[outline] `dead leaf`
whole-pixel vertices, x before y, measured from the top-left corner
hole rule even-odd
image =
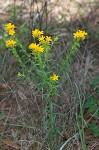
[[[16,150],[20,150],[20,149],[19,145],[11,140],[4,139],[3,138],[2,143],[8,147],[14,148]]]

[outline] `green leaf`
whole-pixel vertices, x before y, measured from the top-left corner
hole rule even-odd
[[[87,98],[87,102],[85,104],[84,108],[89,108],[95,104],[96,102],[92,96],[90,96]]]
[[[92,87],[98,86],[99,89],[99,76],[98,76],[92,81],[91,86]]]
[[[89,125],[89,127],[91,131],[94,136],[94,137],[98,137],[99,135],[99,127],[95,122],[91,122]]]
[[[97,104],[95,104],[91,106],[88,110],[88,112],[95,112],[98,108]]]
[[[59,38],[58,37],[54,37],[54,42],[57,42]]]

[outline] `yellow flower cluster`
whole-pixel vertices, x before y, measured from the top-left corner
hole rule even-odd
[[[15,35],[15,30],[14,29],[16,28],[14,24],[10,23],[9,23],[5,25],[5,29],[7,33],[8,31],[8,34],[12,36]]]
[[[50,76],[50,79],[54,81],[58,81],[59,76],[55,74],[52,75],[54,76]]]
[[[52,41],[51,37],[49,36],[45,36],[41,35],[43,36],[39,37],[39,42],[44,43],[48,43]]]
[[[45,36],[43,35],[43,31],[38,30],[40,29],[34,29],[36,30],[32,30],[32,35],[34,38],[38,38],[39,42],[39,44],[33,43],[32,42],[29,46],[29,49],[33,50],[31,51],[33,52],[37,52],[41,53],[44,52],[44,49],[42,45],[44,44],[48,44],[51,40],[52,41],[51,37],[49,36]]]
[[[6,47],[12,47],[16,46],[16,41],[9,39],[11,40],[6,40]]]
[[[82,30],[78,30],[77,32],[73,34],[73,35],[76,40],[80,40],[78,39],[84,40],[86,35],[88,35],[88,33]]]
[[[42,35],[43,35],[43,31],[38,30],[40,29],[36,29],[32,31],[32,35],[34,38],[39,37]]]
[[[29,50],[30,48],[33,52],[37,52],[42,53],[44,50],[44,48],[40,46],[38,45],[40,44],[32,43],[29,45]]]

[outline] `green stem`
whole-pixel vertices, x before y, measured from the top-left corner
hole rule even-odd
[[[73,44],[71,49],[69,53],[67,55],[65,60],[63,60],[62,65],[60,66],[62,66],[60,70],[60,73],[62,73],[66,67],[66,69],[67,69],[69,65],[70,62],[71,64],[72,58],[78,50],[78,49],[80,46],[79,42],[74,42],[74,44]]]
[[[80,91],[78,89],[78,95],[80,102],[80,114],[81,122],[81,126],[79,121],[77,117],[77,123],[80,135],[81,142],[82,146],[82,150],[85,150],[85,146],[84,133],[84,122],[83,109],[83,105],[80,95]]]
[[[50,140],[50,149],[52,150],[53,148],[53,133],[54,121],[53,108],[53,106],[52,99],[49,99],[49,103],[50,115],[50,133],[49,131],[50,136],[49,134]]]
[[[12,48],[12,52],[15,57],[17,58],[20,63],[22,67],[26,67],[25,66],[21,59],[16,50],[16,48]]]
[[[54,92],[55,85],[52,85],[50,82],[49,88],[49,92],[47,97],[48,101],[49,109],[49,118],[50,122],[49,127],[49,133],[50,145],[50,149],[53,150],[53,138],[54,132],[53,134],[54,130],[54,109],[53,102],[52,98],[55,93]]]
[[[83,117],[83,107],[81,99],[80,102],[80,108],[81,120],[81,138],[82,146],[82,150],[85,150],[85,146],[84,135],[84,130]]]

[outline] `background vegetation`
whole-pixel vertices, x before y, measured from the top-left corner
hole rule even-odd
[[[52,47],[52,52],[51,56],[53,59],[51,64],[57,73],[59,66],[55,66],[56,63],[60,65],[62,61],[69,52],[70,48],[73,43],[73,33],[79,29],[85,29],[88,33],[88,37],[82,42],[78,52],[74,58],[70,66],[66,72],[64,69],[64,75],[62,76],[62,80],[58,89],[58,95],[54,95],[54,108],[55,124],[57,131],[55,129],[55,134],[53,134],[53,150],[98,150],[99,144],[99,66],[98,68],[99,60],[99,6],[97,0],[66,0],[68,1],[62,0],[6,0],[0,1],[0,22],[1,26],[0,31],[0,150],[46,150],[51,149],[50,146],[48,136],[48,127],[47,104],[44,98],[43,92],[43,88],[39,91],[32,83],[24,79],[20,79],[17,75],[21,70],[21,66],[17,60],[12,54],[5,46],[5,43],[2,36],[6,36],[5,33],[4,25],[9,22],[14,23],[17,27],[18,37],[22,42],[23,45],[27,48],[32,41],[31,33],[33,29],[38,28],[44,31],[44,34],[52,37],[57,36],[59,39],[57,43]]]

